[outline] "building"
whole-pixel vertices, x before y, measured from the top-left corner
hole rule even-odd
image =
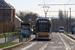
[[[24,21],[20,19],[17,15],[15,15],[14,22],[16,28],[20,28],[21,27],[21,23],[24,23]]]
[[[15,9],[12,5],[7,2],[5,1],[7,0],[0,0],[0,22],[5,21],[9,21],[14,22],[15,13]]]

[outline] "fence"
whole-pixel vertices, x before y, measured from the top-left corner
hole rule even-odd
[[[13,35],[5,37],[7,38],[7,42],[11,42],[13,40],[17,38],[19,38],[20,34],[18,33],[14,33]]]
[[[14,33],[13,35],[9,36],[5,36],[5,38],[1,38],[0,41],[0,43],[4,43],[14,41],[12,40],[16,41],[15,40],[18,42],[24,42],[30,39],[32,37],[25,36],[27,37],[23,37],[20,33]],[[17,39],[19,40],[16,40]]]

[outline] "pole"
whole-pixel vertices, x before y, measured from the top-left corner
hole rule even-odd
[[[4,30],[5,26],[4,28],[5,21],[4,12],[4,5],[3,8],[3,33],[5,37],[5,42],[6,44],[6,40],[5,29]]]
[[[45,5],[45,0],[44,1],[44,7]]]
[[[45,19],[47,15],[47,14],[46,12],[45,15]]]
[[[3,33],[5,37],[4,28],[4,5],[3,7]]]
[[[64,8],[65,20],[65,26],[67,29],[67,23],[66,12],[66,6],[65,4]],[[66,31],[67,31],[67,30],[66,29]]]
[[[69,29],[68,24],[68,10],[67,12],[67,34]]]
[[[57,17],[56,19],[56,33],[57,31]]]
[[[64,11],[65,17],[66,20],[66,5],[65,6],[64,10],[65,9]]]
[[[70,33],[71,31],[71,7],[70,9]]]

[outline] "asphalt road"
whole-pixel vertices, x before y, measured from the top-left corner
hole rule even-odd
[[[52,34],[52,38],[51,41],[45,40],[37,40],[39,41],[35,40],[30,42],[22,46],[20,46],[16,48],[12,49],[15,50],[75,50],[75,40],[72,39],[65,35],[66,34],[61,33],[57,33],[53,32]]]

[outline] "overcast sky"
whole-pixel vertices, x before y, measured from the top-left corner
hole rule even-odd
[[[19,11],[31,11],[35,13],[37,13],[41,16],[44,16],[44,12],[42,6],[38,6],[38,4],[44,4],[44,0],[6,0],[7,2],[14,6],[14,7],[17,11],[21,10]],[[66,4],[66,3],[70,4],[75,4],[75,0],[45,0],[45,4]],[[65,7],[63,6],[48,6],[50,7],[49,10],[50,11],[59,11],[59,9],[63,10],[63,12]],[[53,12],[48,12],[47,16],[57,16],[58,14],[59,13]],[[66,6],[66,9],[68,12],[70,7],[71,7],[72,11],[75,11],[75,6],[73,5],[73,6]],[[75,12],[73,12],[72,15],[72,16],[75,16],[74,14],[75,14]]]

